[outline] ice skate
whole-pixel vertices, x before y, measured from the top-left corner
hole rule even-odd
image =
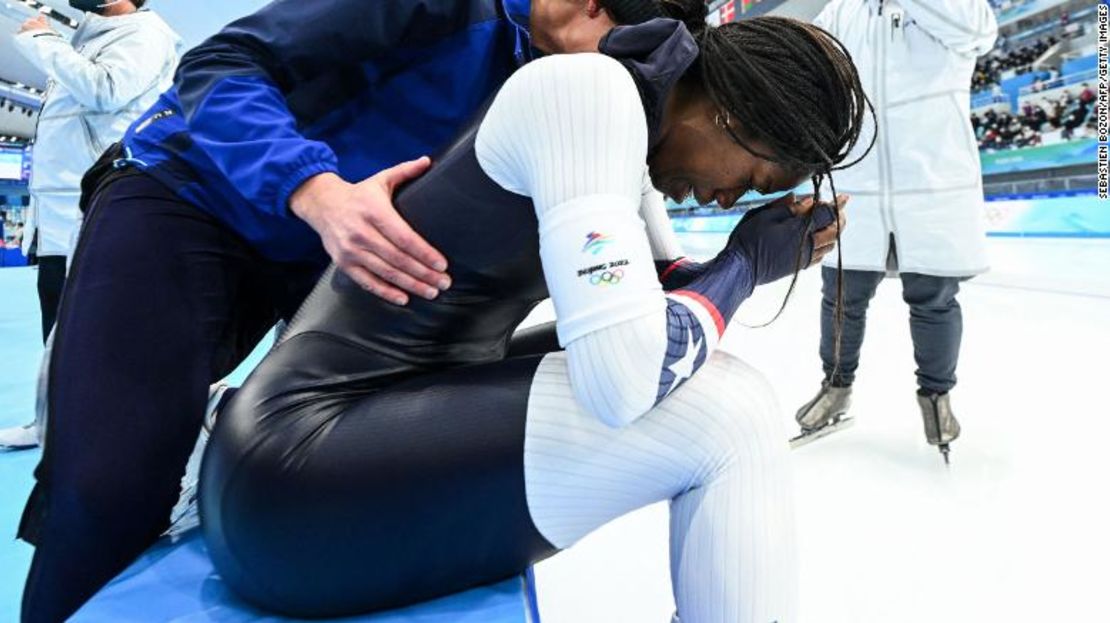
[[[926,437],[929,444],[937,446],[943,457],[946,465],[949,464],[950,443],[959,437],[961,430],[959,423],[951,410],[949,394],[923,393],[919,392],[916,397],[922,414]]]
[[[199,470],[206,446],[214,427],[223,398],[228,389],[227,384],[220,383],[210,386],[208,401],[201,431],[187,465],[186,470],[181,482],[181,490],[178,501],[171,512],[170,528],[165,533],[171,536],[178,536],[199,525],[199,516],[197,506],[197,492],[199,481]]]
[[[0,451],[15,451],[31,449],[39,446],[39,429],[36,423],[33,422],[26,425],[9,428],[0,430]]]
[[[799,409],[795,417],[801,429],[801,434],[790,440],[791,448],[797,448],[854,425],[854,419],[844,417],[851,403],[851,387],[835,387],[824,381],[820,390],[814,398]]]

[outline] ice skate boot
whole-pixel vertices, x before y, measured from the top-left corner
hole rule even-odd
[[[917,395],[917,400],[922,414],[925,432],[929,444],[937,446],[943,457],[946,465],[949,464],[950,443],[959,437],[961,430],[960,425],[952,411],[948,392],[941,394],[919,391]]]
[[[225,383],[218,383],[211,386],[203,424],[193,451],[187,464],[185,473],[181,481],[181,489],[178,500],[171,512],[170,528],[164,533],[175,538],[199,525],[199,515],[197,505],[197,496],[199,481],[199,472],[203,455],[225,396],[229,388]]]
[[[26,425],[0,430],[0,451],[15,451],[31,449],[39,446],[40,442],[40,433],[39,428],[36,422],[32,422]]]
[[[795,417],[801,429],[801,434],[790,440],[791,447],[796,448],[849,427],[854,423],[853,419],[844,417],[851,404],[851,387],[834,387],[826,381],[822,385],[821,389],[814,398],[799,409]]]

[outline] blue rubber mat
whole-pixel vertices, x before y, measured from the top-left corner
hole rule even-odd
[[[195,623],[287,622],[295,620],[265,614],[238,600],[222,582],[210,562],[204,542],[196,530],[174,542],[164,539],[103,590],[71,619],[71,623],[146,623],[150,622]],[[539,623],[535,612],[534,583],[530,575],[404,609],[371,615],[330,620],[357,623]]]
[[[35,270],[28,268],[0,268],[0,428],[25,424],[33,419],[35,383],[42,347]],[[0,622],[19,621],[19,602],[32,551],[30,547],[14,539],[23,505],[31,488],[31,474],[39,458],[38,450],[14,453],[0,452]]]

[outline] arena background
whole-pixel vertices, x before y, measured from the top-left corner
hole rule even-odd
[[[912,401],[912,360],[903,307],[896,288],[884,287],[874,303],[855,410],[861,422],[854,431],[798,452],[798,497],[802,535],[804,620],[815,623],[856,622],[1108,621],[1105,562],[1110,556],[1105,478],[1110,462],[1102,448],[1110,430],[1103,391],[1106,348],[1110,343],[1110,204],[1097,197],[1097,4],[1091,0],[993,0],[1002,34],[994,51],[979,61],[970,96],[981,156],[993,270],[964,287],[967,335],[955,405],[966,428],[947,471],[923,441]],[[63,21],[78,16],[63,0],[0,0],[0,200],[4,244],[0,273],[0,426],[22,424],[31,417],[40,347],[34,273],[18,250],[25,210],[36,116],[47,81],[15,53],[10,38],[22,21],[42,10],[57,18],[55,29],[72,31]],[[666,507],[659,505],[623,518],[537,569],[543,620],[568,623],[665,621],[672,606],[667,576]],[[807,273],[783,318],[766,330],[735,328],[725,337],[728,347],[764,371],[779,390],[785,422],[816,387],[818,278]],[[15,621],[30,549],[11,540],[38,453],[0,454],[0,621]],[[266,3],[258,0],[151,0],[151,4],[192,46],[231,19]],[[749,196],[736,212],[689,204],[669,206],[688,252],[698,257],[714,254],[744,209],[761,199]],[[710,4],[711,21],[729,21],[769,12],[810,20],[826,2],[822,0],[718,0]],[[740,321],[755,325],[771,316],[784,294],[775,286],[759,293],[742,311]],[[258,358],[258,353],[234,377],[240,380]],[[545,306],[531,320],[551,317]]]

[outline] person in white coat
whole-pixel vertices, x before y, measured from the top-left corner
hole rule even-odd
[[[81,177],[107,147],[121,138],[129,125],[152,105],[159,95],[171,85],[182,40],[157,14],[143,8],[147,0],[72,0],[71,6],[88,12],[70,40],[51,28],[45,15],[25,22],[14,40],[15,48],[48,77],[48,85],[36,132],[33,165],[30,184],[31,210],[23,251],[36,254],[40,265],[38,281],[44,342],[53,324],[66,275],[66,259],[80,219],[78,204]]]
[[[947,394],[955,385],[963,319],[957,298],[960,282],[987,270],[982,181],[977,145],[970,122],[970,86],[976,58],[992,49],[997,36],[997,21],[987,0],[832,0],[814,21],[842,41],[859,67],[862,80],[879,116],[876,149],[856,167],[843,172],[837,181],[838,190],[853,196],[853,226],[843,233],[843,325],[839,341],[836,334],[837,275],[828,259],[823,270],[822,336],[820,350],[826,378],[817,396],[798,411],[797,420],[807,435],[838,421],[847,412],[864,334],[867,307],[880,281],[889,272],[901,276],[904,300],[909,306],[919,389],[917,397],[929,443],[940,447],[947,461],[948,444],[961,432]]]
[[[146,0],[71,0],[72,7],[88,12],[70,40],[51,28],[45,15],[26,21],[14,39],[15,48],[50,79],[36,130],[30,190],[31,206],[23,243],[23,253],[38,257],[38,287],[44,344],[53,326],[67,274],[67,260],[81,220],[78,206],[82,176],[104,150],[122,137],[127,128],[171,86],[181,47],[181,39],[156,13],[144,8]],[[40,425],[34,423],[0,431],[0,449],[22,449],[38,446]]]

